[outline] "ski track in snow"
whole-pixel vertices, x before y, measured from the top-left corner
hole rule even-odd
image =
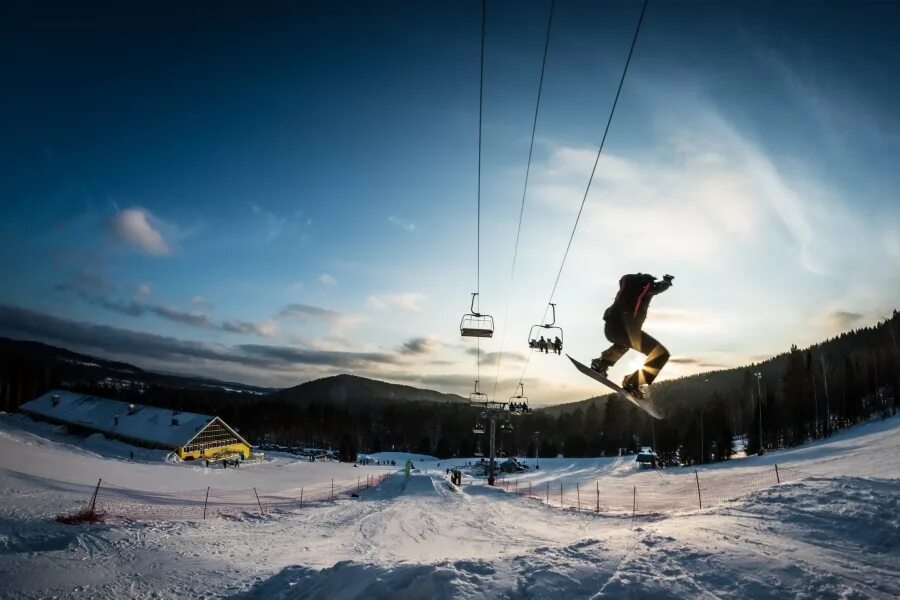
[[[873,422],[807,446],[702,468],[701,479],[715,483],[773,464],[801,469],[814,476],[707,507],[632,520],[629,514],[564,510],[467,480],[459,492],[445,482],[444,465],[416,460],[420,469],[408,478],[398,473],[356,498],[312,505],[295,512],[261,515],[249,512],[206,520],[125,522],[77,526],[60,525],[51,518],[84,502],[99,475],[135,489],[177,492],[215,486],[235,495],[255,486],[270,490],[327,489],[331,479],[346,481],[385,470],[328,463],[305,463],[285,456],[247,469],[222,471],[166,462],[164,453],[149,451],[133,462],[126,460],[130,448],[113,441],[65,436],[59,430],[16,417],[0,416],[0,596],[7,598],[435,598],[880,598],[900,598],[900,417]],[[519,476],[518,486],[572,485],[598,478],[667,489],[693,477],[693,471],[637,472],[630,457],[541,460],[541,469]]]

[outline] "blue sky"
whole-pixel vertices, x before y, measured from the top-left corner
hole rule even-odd
[[[480,2],[376,3],[307,3],[234,8],[156,6],[152,13],[114,14],[103,8],[4,7],[0,50],[14,59],[0,67],[5,92],[0,97],[0,237],[0,335],[37,339],[151,368],[283,387],[341,371],[466,394],[476,378],[475,342],[458,337],[458,322],[474,289]],[[676,286],[655,300],[645,328],[668,346],[674,357],[664,377],[742,364],[881,319],[900,304],[900,210],[898,204],[900,13],[897,3],[716,3],[651,1],[610,133],[555,299],[569,352],[586,360],[604,349],[602,314],[624,272],[674,273]],[[495,339],[482,342],[482,390],[502,398],[512,395],[524,368],[526,393],[536,405],[579,399],[599,392],[558,357],[527,357],[527,331],[542,315],[580,203],[641,4],[557,0],[516,276],[509,277],[549,2],[488,2],[482,178],[481,308],[498,319]],[[612,374],[623,375],[639,358],[629,355]]]

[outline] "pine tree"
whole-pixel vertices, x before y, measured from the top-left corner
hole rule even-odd
[[[728,403],[715,392],[711,404],[710,416],[707,422],[707,427],[711,434],[711,450],[716,461],[729,460],[734,453],[734,435],[731,416],[728,409]]]

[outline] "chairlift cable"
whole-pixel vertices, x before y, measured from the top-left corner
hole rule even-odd
[[[513,257],[511,273],[511,277],[514,276],[517,258],[517,252],[519,243],[529,179],[530,169],[532,162],[533,150],[540,104],[541,99],[551,31],[555,0],[551,0],[548,22],[546,33],[544,50],[537,97],[533,120],[531,137],[522,198]]]
[[[634,34],[608,118],[589,179],[561,262],[560,267],[554,282],[547,305],[541,322],[545,322],[548,311],[552,302],[580,220],[591,186],[610,127],[633,54],[639,34],[649,0],[644,0]],[[532,351],[526,361],[518,383],[522,383],[529,364]]]
[[[552,302],[569,252],[583,211],[599,161],[611,124],[637,40],[647,5],[649,0],[644,0],[642,9],[622,74],[618,86],[597,154],[575,222],[557,275],[548,302],[548,306]],[[544,318],[546,318],[547,309],[545,309]]]
[[[476,292],[480,294],[480,222],[481,188],[482,146],[483,93],[484,81],[484,61],[485,39],[486,17],[486,8],[487,0],[482,0],[482,17],[481,40],[480,69],[479,106],[478,129],[477,201],[477,255]],[[478,312],[480,312],[480,297],[479,300],[479,307]]]
[[[480,63],[479,107],[478,128],[478,154],[477,177],[477,250],[476,288],[478,303],[478,308],[474,311],[480,314],[480,220],[482,153],[482,130],[483,108],[484,66],[485,35],[486,25],[486,8],[487,0],[482,0],[482,17]],[[477,380],[480,380],[480,337],[476,345],[476,360]]]
[[[486,29],[486,10],[487,0],[482,0],[482,12],[480,62],[479,97],[478,106],[478,141],[477,164],[476,239],[476,292],[473,292],[470,307],[470,312],[464,314],[460,322],[460,335],[464,337],[493,337],[494,329],[493,316],[480,313],[480,224],[482,181],[483,113],[484,97],[484,64]]]
[[[493,319],[490,315],[481,315],[480,310],[480,243],[481,191],[483,120],[484,62],[486,29],[486,12],[487,0],[482,0],[482,12],[480,50],[479,81],[477,163],[476,221],[476,290],[472,295],[469,313],[464,314],[460,324],[460,334],[464,337],[492,337],[494,328]],[[476,346],[476,375],[480,380],[480,338]]]
[[[555,5],[555,0],[551,0],[545,39],[545,43],[536,102],[532,126],[532,130],[522,196],[510,276],[510,290],[513,287],[517,260],[517,255],[523,219],[525,203],[526,199],[536,133],[536,127],[542,94],[553,16]],[[498,358],[497,370],[492,395],[495,396],[500,374],[506,335],[508,328],[504,327]],[[511,295],[508,295],[503,322],[506,326],[508,318]]]

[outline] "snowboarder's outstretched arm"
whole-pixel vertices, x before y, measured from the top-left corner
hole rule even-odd
[[[654,295],[664,292],[672,286],[673,276],[668,274],[664,275],[662,281],[657,281],[652,284],[651,291]]]

